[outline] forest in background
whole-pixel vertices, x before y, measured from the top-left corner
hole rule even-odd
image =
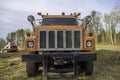
[[[7,34],[6,40],[5,40],[1,38],[0,37],[0,42],[1,46],[0,44],[0,49],[4,48],[5,45],[9,42],[16,42],[17,45],[21,48],[23,48],[25,36],[27,35],[25,34],[29,32],[32,33],[32,31],[28,28],[24,29],[18,29],[17,31],[13,32]]]
[[[111,45],[113,45],[120,44],[120,6],[116,6],[111,12],[111,13],[102,15],[101,12],[95,11],[93,11],[91,12],[92,20],[89,24],[88,27],[89,25],[88,29],[88,33],[93,33],[93,34],[95,38],[96,44]]]

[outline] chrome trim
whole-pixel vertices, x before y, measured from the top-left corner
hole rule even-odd
[[[38,50],[41,51],[65,51],[78,50],[82,50],[83,46],[81,45],[83,44],[82,41],[82,30],[80,29],[41,29],[37,32],[39,32],[38,35]],[[40,31],[46,31],[46,48],[44,48],[40,49]],[[63,44],[64,42],[63,47],[64,48],[57,48],[57,32],[59,31],[63,31]],[[49,31],[55,31],[55,48],[49,48]],[[72,48],[66,48],[66,31],[71,31],[72,35]],[[80,48],[75,48],[74,43],[74,31],[80,31]],[[47,38],[47,36],[48,36],[48,37]]]

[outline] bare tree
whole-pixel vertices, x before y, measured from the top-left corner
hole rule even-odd
[[[6,46],[6,41],[2,38],[0,38],[0,51],[3,47],[4,49],[5,44]]]
[[[98,36],[100,28],[101,27],[102,29],[101,23],[102,25],[101,21],[102,15],[99,11],[92,10],[94,11],[91,12],[92,20],[90,24],[90,29],[89,27],[90,32],[94,33],[96,43],[98,43]]]
[[[111,15],[105,14],[104,15],[104,20],[106,27],[106,37],[107,35],[106,41],[109,41],[110,39],[110,43],[113,44],[114,44],[113,41],[113,35],[112,37],[113,34],[112,23],[111,19],[112,21],[112,19]]]

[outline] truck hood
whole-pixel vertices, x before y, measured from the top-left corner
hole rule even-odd
[[[36,29],[83,29],[84,31],[84,27],[82,26],[62,26],[56,25],[58,26],[37,26]]]

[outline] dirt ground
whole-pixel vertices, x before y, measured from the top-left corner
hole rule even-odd
[[[84,76],[84,74],[80,75],[79,80],[120,80],[120,51],[115,51],[103,50],[99,50],[95,52],[97,52],[97,61],[95,61],[94,66],[94,71],[92,76]],[[26,52],[10,52],[8,53],[0,53],[0,80],[43,80],[40,75],[36,76],[37,77],[32,77],[28,78],[26,75],[26,71],[25,73],[26,68],[25,67],[26,63],[25,62],[21,62],[21,55],[26,54],[28,53]]]
[[[27,54],[27,51],[26,53],[24,52],[4,52],[6,53],[1,53],[0,55],[0,59],[8,58],[15,57],[19,57],[23,54]]]

